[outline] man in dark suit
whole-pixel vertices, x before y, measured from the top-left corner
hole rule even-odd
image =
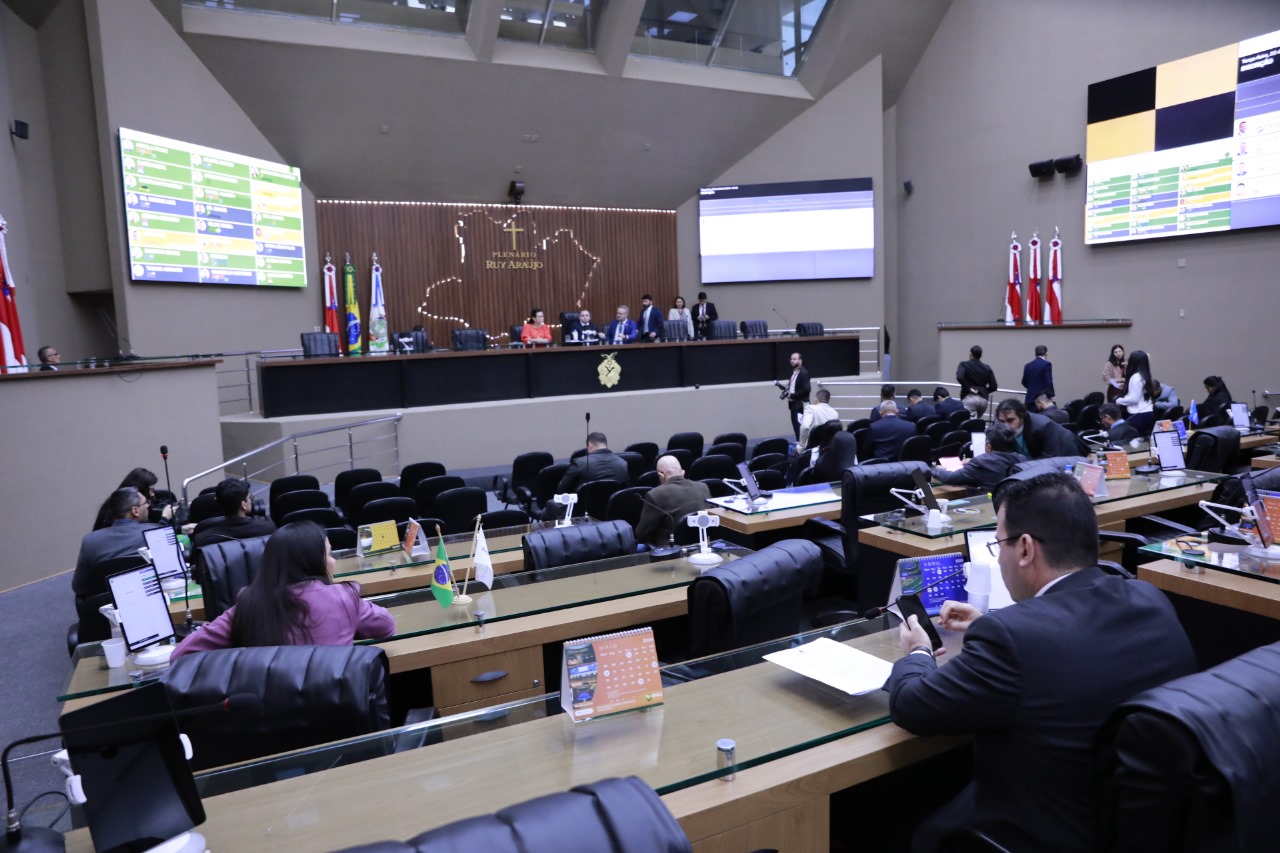
[[[946,418],[955,413],[964,409],[963,404],[957,399],[951,396],[945,387],[937,386],[933,393],[933,400],[935,408],[939,416]]]
[[[880,405],[887,400],[895,400],[896,392],[896,386],[892,384],[883,384],[880,390],[880,401],[870,410],[869,419],[872,423],[880,419]]]
[[[709,337],[709,331],[711,327],[711,323],[718,319],[715,304],[707,301],[707,296],[705,292],[699,292],[697,302],[692,310],[692,316],[695,332],[695,339],[705,339]]]
[[[928,637],[912,615],[899,631],[905,656],[896,662],[887,685],[894,722],[915,734],[973,734],[975,778],[957,798],[920,824],[912,841],[913,851],[935,850],[945,832],[973,825],[1010,850],[1090,851],[1094,849],[1093,740],[1097,729],[1117,705],[1139,692],[1197,670],[1193,649],[1167,598],[1148,583],[1107,575],[1097,568],[1097,520],[1092,504],[1069,474],[1049,473],[1027,480],[1009,480],[996,491],[998,568],[1015,604],[986,615],[969,604],[947,601],[940,612],[943,627],[964,633],[963,651],[938,668]]]
[[[592,322],[591,312],[584,308],[579,311],[578,316],[570,328],[566,330],[566,343],[580,345],[591,345],[599,342],[601,337],[600,331],[597,325]]]
[[[1045,394],[1042,394],[1035,399],[1035,408],[1037,412],[1060,424],[1067,424],[1070,420],[1070,413],[1058,407],[1055,401]]]
[[[805,404],[809,403],[811,387],[809,375],[803,364],[802,356],[798,353],[792,353],[790,357],[790,364],[792,368],[792,373],[786,387],[786,399],[790,415],[791,424],[796,440],[799,441],[800,425],[804,410]]]
[[[986,411],[990,394],[995,393],[998,386],[993,370],[981,360],[983,350],[981,346],[975,345],[970,348],[970,357],[967,361],[959,362],[956,373],[956,379],[960,387],[960,394],[963,406],[976,418],[982,416]]]
[[[1035,349],[1035,358],[1025,365],[1021,382],[1026,389],[1025,405],[1031,407],[1039,395],[1044,394],[1051,398],[1055,396],[1051,362],[1047,358],[1047,347],[1039,344]]]
[[[272,534],[276,528],[270,519],[252,517],[252,499],[248,481],[236,478],[228,478],[219,483],[215,492],[215,498],[223,515],[200,522],[192,534],[193,559],[196,551],[208,545],[231,540],[248,539]]]
[[[1062,426],[1043,415],[1028,413],[1021,402],[1011,398],[1001,402],[997,409],[996,419],[1010,428],[1015,434],[1019,452],[1031,459],[1065,456],[1087,456],[1088,449],[1083,440]]]
[[[625,305],[620,305],[617,310],[615,320],[610,322],[606,327],[602,342],[607,345],[623,344],[633,342],[637,339],[638,329],[634,321],[629,318],[629,307]]]
[[[94,571],[104,561],[134,554],[146,544],[143,531],[156,526],[143,522],[149,517],[149,499],[134,487],[124,487],[114,491],[108,499],[108,511],[112,521],[112,525],[91,532],[83,538],[72,580],[72,588],[77,597],[88,597],[108,591],[106,579]]]
[[[61,360],[60,354],[56,348],[48,345],[39,348],[37,354],[41,365],[39,371],[57,371]]]
[[[886,400],[880,406],[881,417],[869,427],[867,459],[879,458],[897,462],[903,445],[907,439],[917,434],[914,424],[899,416],[896,401]]]
[[[650,294],[645,294],[642,298],[642,307],[637,325],[638,329],[638,338],[641,342],[650,343],[659,341],[662,335],[664,319],[661,311],[654,305]]]
[[[971,459],[959,470],[949,471],[939,466],[933,470],[933,477],[945,485],[960,485],[978,488],[983,492],[989,492],[1008,475],[1013,465],[1027,461],[1026,457],[1017,452],[1016,437],[1007,426],[998,423],[988,426],[985,432],[986,440],[986,452]]]
[[[586,454],[574,459],[560,481],[557,488],[558,493],[575,492],[578,488],[586,483],[598,480],[616,480],[624,484],[628,483],[628,468],[625,460],[615,454],[609,449],[606,436],[599,432],[592,432],[587,437]]]
[[[1132,426],[1125,421],[1123,410],[1112,402],[1099,407],[1099,421],[1107,431],[1110,441],[1117,444],[1123,443],[1139,437],[1139,432]]]
[[[913,422],[917,422],[925,417],[937,417],[938,413],[932,402],[922,400],[922,394],[919,389],[913,388],[908,393],[906,410],[903,414],[904,418]]]
[[[644,506],[635,531],[636,540],[654,547],[667,547],[672,541],[674,526],[683,516],[705,508],[711,496],[709,489],[705,483],[685,479],[683,470],[675,456],[661,456],[656,463],[656,468],[661,484],[650,491],[643,498]]]

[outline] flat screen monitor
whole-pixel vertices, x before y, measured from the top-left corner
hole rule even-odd
[[[129,652],[136,652],[153,645],[168,641],[176,635],[160,578],[154,566],[148,565],[140,568],[119,573],[108,577],[108,584]]]
[[[826,280],[873,277],[875,242],[874,198],[871,178],[844,179],[710,187],[699,189],[701,280],[703,284]]]
[[[133,281],[302,288],[307,285],[301,178],[299,168],[123,128],[119,132],[130,275]]]
[[[1185,469],[1185,459],[1182,445],[1177,432],[1172,430],[1153,432],[1151,437],[1152,445],[1159,460],[1161,471],[1176,471]]]
[[[165,526],[144,530],[144,537],[151,556],[151,560],[161,580],[177,577],[186,577],[185,561],[177,535],[173,528]]]

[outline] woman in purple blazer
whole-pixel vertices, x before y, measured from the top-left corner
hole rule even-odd
[[[395,631],[395,618],[384,608],[360,598],[358,585],[351,582],[333,583],[332,574],[335,566],[324,530],[314,522],[297,522],[285,525],[272,534],[264,550],[260,575],[239,594],[236,604],[212,622],[185,638],[173,652],[172,658],[199,651],[233,647],[280,645],[343,645],[358,639],[389,638]]]

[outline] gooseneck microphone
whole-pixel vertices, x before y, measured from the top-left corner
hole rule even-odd
[[[662,508],[652,501],[647,492],[641,496],[642,503],[651,507],[666,516],[671,523],[668,545],[664,547],[652,547],[649,552],[653,561],[658,561],[678,558],[684,550],[674,542],[675,527],[678,522],[673,513]]]
[[[591,416],[589,411],[585,413],[586,429],[586,433],[589,438],[591,430],[590,429],[590,424]]]
[[[781,318],[787,326],[791,325],[788,319],[783,315],[775,308],[770,309]]]
[[[962,568],[923,587],[914,594],[920,595],[929,590],[957,577],[963,576],[966,572]],[[884,606],[874,607],[865,611],[861,614],[861,618],[866,619],[875,618],[890,610],[892,603]]]

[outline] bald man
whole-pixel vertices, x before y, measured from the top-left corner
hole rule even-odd
[[[675,457],[664,455],[657,460],[656,468],[661,484],[644,495],[644,507],[635,532],[636,540],[654,547],[664,547],[671,544],[675,524],[682,516],[705,508],[711,496],[708,488],[704,483],[685,479],[683,470]]]

